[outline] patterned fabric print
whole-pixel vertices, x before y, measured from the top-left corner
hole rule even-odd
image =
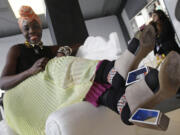
[[[37,15],[30,6],[21,6],[20,10],[19,11],[20,19],[19,17],[18,23],[21,29],[22,25],[22,22],[25,20],[29,22],[33,21],[31,20],[35,20],[41,25],[42,24],[39,17]]]
[[[123,109],[127,102],[125,95],[125,93],[120,99],[117,104],[117,109],[120,115],[121,115],[121,113]]]
[[[115,68],[113,67],[110,71],[107,77],[107,81],[111,84],[112,84],[113,77],[115,76],[116,72]]]

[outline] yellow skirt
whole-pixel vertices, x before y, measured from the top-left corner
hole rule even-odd
[[[75,57],[67,56],[69,57],[63,57],[55,58],[49,61],[44,71],[37,74],[27,79],[14,88],[7,91],[4,97],[4,103],[5,117],[8,124],[19,135],[45,135],[45,123],[48,116],[53,112],[65,106],[78,102],[82,101],[85,96],[90,88],[93,82],[93,78],[95,74],[96,68],[98,61],[94,61]]]

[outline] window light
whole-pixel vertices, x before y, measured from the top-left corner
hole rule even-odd
[[[19,19],[19,10],[22,5],[26,5],[31,6],[33,10],[34,10],[36,14],[45,14],[45,7],[44,0],[8,0],[11,7],[17,19],[18,17]]]

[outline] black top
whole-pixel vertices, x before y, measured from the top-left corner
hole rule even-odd
[[[179,53],[180,53],[180,48],[179,48],[177,43],[175,39],[175,32],[173,28],[171,23],[169,22],[163,22],[162,26],[162,30],[160,34],[156,36],[156,42],[154,50],[154,54],[163,54],[167,55],[169,52],[173,50]]]
[[[43,57],[50,58],[54,57],[53,56],[53,54],[52,54],[50,49],[46,46],[44,46],[42,50],[38,47],[39,48],[35,47],[37,48],[27,48],[24,44],[20,44],[22,45],[19,45],[20,51],[20,55],[19,55],[16,69],[16,73],[19,73],[24,71],[28,69],[39,59]]]

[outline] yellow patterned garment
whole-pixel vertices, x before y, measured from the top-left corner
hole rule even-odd
[[[66,57],[55,58],[49,61],[46,67],[45,71],[39,73],[27,79],[17,86],[7,92],[4,97],[4,101],[5,117],[7,122],[9,126],[15,130],[19,135],[45,135],[45,123],[47,118],[49,114],[65,106],[78,102],[82,101],[85,96],[92,85],[98,61],[94,61],[75,57],[68,56]]]

